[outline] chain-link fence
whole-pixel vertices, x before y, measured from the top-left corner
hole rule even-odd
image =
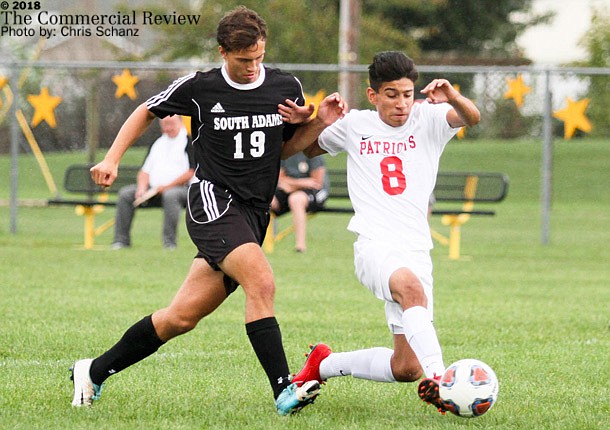
[[[149,97],[163,90],[174,80],[194,70],[206,70],[219,64],[104,62],[88,63],[68,62],[0,62],[0,155],[11,153],[11,231],[16,231],[17,183],[17,159],[19,154],[32,152],[41,160],[44,153],[63,151],[86,151],[89,163],[98,160],[98,151],[105,153],[125,120],[134,109]],[[468,97],[474,100],[481,111],[482,119],[477,126],[458,134],[458,138],[467,140],[482,139],[489,140],[526,139],[543,141],[541,201],[543,223],[542,242],[547,244],[551,196],[552,138],[571,138],[584,139],[591,137],[606,139],[610,137],[610,68],[467,67],[446,66],[419,66],[420,78],[416,84],[416,93],[434,78],[446,78]],[[371,108],[364,94],[368,84],[366,65],[341,68],[337,65],[303,64],[278,64],[271,65],[294,73],[301,81],[308,101],[316,103],[339,87],[348,74],[352,86],[350,108]],[[155,139],[159,131],[152,128],[136,144],[147,145]],[[53,181],[49,178],[49,188],[55,193]]]
[[[18,122],[17,132],[13,131],[20,151],[32,151],[26,138],[29,132],[43,152],[80,150],[88,149],[93,155],[98,148],[108,147],[125,119],[136,106],[165,88],[175,79],[194,70],[205,70],[218,64],[193,64],[183,63],[161,64],[113,62],[101,63],[0,63],[0,153],[9,153],[11,146],[11,126]],[[463,139],[498,139],[543,138],[545,113],[553,135],[559,138],[564,136],[564,120],[556,118],[564,111],[573,116],[576,126],[572,137],[583,138],[590,136],[610,138],[610,69],[568,68],[419,66],[420,78],[416,84],[416,92],[433,78],[442,77],[449,79],[462,93],[475,101],[482,113],[482,121],[477,127],[467,130]],[[278,64],[280,68],[292,72],[301,80],[306,95],[313,101],[337,90],[340,72],[355,73],[360,97],[351,101],[351,107],[370,108],[365,96],[367,81],[366,66],[357,66],[341,71],[337,65],[293,64]]]

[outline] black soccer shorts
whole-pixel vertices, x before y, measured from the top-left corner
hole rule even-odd
[[[192,184],[189,188],[186,215],[187,229],[191,239],[198,249],[197,258],[204,258],[214,270],[221,270],[218,265],[231,251],[244,244],[252,242],[262,246],[269,222],[269,213],[267,209],[254,207],[241,203],[234,199],[229,191],[221,189],[207,180]],[[234,280],[225,275],[225,286],[228,295],[234,291],[239,284]]]

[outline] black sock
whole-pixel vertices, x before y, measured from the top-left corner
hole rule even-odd
[[[289,377],[289,369],[285,354],[283,347],[281,333],[277,321],[275,317],[269,317],[254,321],[246,324],[246,329],[249,339],[258,359],[266,373],[273,390],[274,398],[277,398],[284,388],[290,384]]]
[[[164,342],[160,340],[156,332],[152,323],[152,315],[149,315],[133,325],[125,332],[123,336],[113,347],[97,358],[93,360],[90,370],[90,376],[94,384],[100,385],[103,382],[111,375],[117,373],[156,352]]]

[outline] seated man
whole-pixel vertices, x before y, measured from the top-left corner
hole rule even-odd
[[[159,120],[162,134],[152,145],[142,167],[138,173],[137,184],[128,185],[123,187],[119,190],[115,223],[115,234],[111,249],[119,249],[131,246],[130,230],[136,207],[155,206],[163,206],[164,218],[162,235],[163,245],[166,249],[175,249],[177,242],[177,227],[181,209],[185,206],[187,198],[187,187],[194,175],[194,164],[191,144],[180,116],[176,115],[166,117]]]
[[[311,159],[307,157],[302,153],[298,153],[282,161],[280,170],[277,189],[271,205],[271,211],[278,216],[290,211],[292,215],[295,234],[295,251],[300,252],[306,252],[306,230],[307,212],[314,212],[322,208],[325,201],[328,197],[329,189],[329,183],[322,155]]]

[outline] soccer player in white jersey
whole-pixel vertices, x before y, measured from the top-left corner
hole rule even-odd
[[[473,126],[479,122],[481,114],[473,102],[458,93],[446,79],[434,79],[421,91],[427,98],[423,103],[415,103],[414,96],[418,73],[412,60],[400,51],[378,53],[369,67],[368,99],[377,110],[353,110],[323,131],[316,142],[304,152],[310,157],[327,152],[333,156],[341,152],[347,152],[347,175],[349,192],[355,213],[347,228],[357,234],[354,250],[355,272],[360,281],[378,298],[385,301],[386,319],[394,341],[394,349],[380,347],[333,354],[326,344],[317,344],[310,353],[302,370],[293,378],[293,382],[312,380],[324,381],[329,378],[348,375],[359,378],[383,382],[413,382],[425,375],[418,388],[418,394],[425,401],[432,404],[444,413],[445,409],[438,394],[438,382],[445,369],[441,349],[433,323],[432,264],[429,251],[433,247],[427,218],[429,198],[434,188],[441,155],[447,143],[463,125]]]

